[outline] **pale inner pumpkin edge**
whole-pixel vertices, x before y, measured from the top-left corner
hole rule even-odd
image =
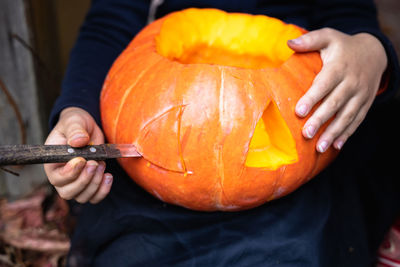
[[[277,19],[259,15],[252,15],[233,13],[227,13],[219,10],[209,9],[190,9],[170,15],[164,22],[160,32],[156,38],[156,49],[159,54],[169,59],[185,64],[193,64],[200,63],[256,69],[270,67],[278,67],[294,53],[287,45],[287,40],[295,38],[302,34],[300,29],[294,25],[286,24]]]
[[[282,166],[294,163],[298,161],[298,155],[295,141],[289,129],[281,115],[278,108],[274,102],[270,101],[261,118],[258,122],[249,145],[249,149],[245,164],[248,167],[266,168],[270,170],[275,170]]]

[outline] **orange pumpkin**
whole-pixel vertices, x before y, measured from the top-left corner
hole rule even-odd
[[[305,120],[296,116],[294,110],[295,104],[311,85],[322,64],[318,53],[294,53],[286,44],[287,40],[297,37],[306,32],[300,28],[266,16],[224,12],[216,9],[189,9],[173,13],[148,25],[138,34],[114,63],[105,81],[100,100],[103,127],[109,143],[131,143],[136,145],[143,158],[135,159],[120,159],[120,163],[133,180],[153,195],[166,202],[197,210],[210,211],[219,210],[232,211],[252,208],[290,193],[313,177],[332,161],[337,152],[332,148],[322,155],[314,149],[321,130],[313,140],[305,140],[300,133]]]

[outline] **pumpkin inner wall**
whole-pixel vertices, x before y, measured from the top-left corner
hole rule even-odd
[[[245,165],[249,167],[267,168],[268,169],[274,170],[284,165],[287,165],[298,161],[298,157],[295,140],[293,138],[289,129],[281,115],[275,103],[271,101],[257,124],[252,138],[250,143]]]
[[[262,16],[255,16],[232,13],[227,13],[212,9],[207,11],[196,9],[189,9],[182,12],[171,14],[164,22],[160,33],[156,39],[156,49],[159,54],[170,59],[186,64],[194,64],[198,63],[258,69],[268,67],[278,67],[294,53],[286,44],[287,40],[296,38],[302,34],[299,28],[289,24],[285,24],[278,19]]]

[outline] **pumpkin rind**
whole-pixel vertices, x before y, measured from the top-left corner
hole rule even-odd
[[[190,9],[171,14],[150,24],[139,33],[114,63],[105,81],[100,100],[103,129],[109,143],[130,143],[135,144],[144,157],[139,159],[119,159],[120,164],[135,182],[163,201],[192,209],[205,211],[224,210],[230,211],[248,209],[285,195],[293,191],[313,177],[330,163],[337,153],[333,148],[322,154],[315,151],[316,141],[321,131],[311,140],[305,140],[300,132],[305,120],[296,116],[294,110],[296,102],[308,90],[315,76],[321,68],[322,64],[318,53],[293,54],[278,67],[249,68],[215,64],[182,62],[160,55],[156,44],[165,21],[175,15],[187,16],[187,12],[198,12],[209,15],[223,13],[229,17],[228,13],[212,9]],[[297,161],[274,169],[250,167],[245,164],[251,140],[257,124],[271,101],[275,105],[286,124],[296,144]],[[246,14],[234,14],[235,16],[253,17]]]

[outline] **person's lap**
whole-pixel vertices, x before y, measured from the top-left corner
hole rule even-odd
[[[175,206],[162,203],[137,187],[130,179],[117,175],[110,195],[98,205],[86,205],[83,209],[72,242],[72,247],[69,259],[69,265],[94,262],[94,266],[274,266],[368,266],[372,261],[379,244],[399,209],[400,197],[399,180],[395,173],[395,159],[384,157],[389,150],[399,148],[399,143],[390,139],[396,136],[382,117],[388,106],[372,113],[349,142],[335,162],[314,179],[290,195],[248,211],[227,213],[219,212],[208,213],[191,211]],[[397,146],[389,149],[388,145]]]

